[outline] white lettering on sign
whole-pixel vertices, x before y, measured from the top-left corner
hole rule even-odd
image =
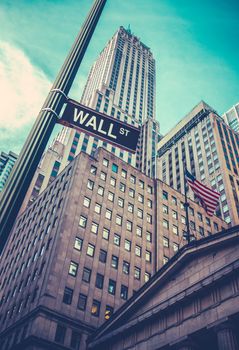
[[[85,127],[92,127],[92,129],[110,137],[117,140],[117,136],[113,133],[114,124],[110,123],[108,131],[103,129],[104,123],[104,119],[100,119],[99,124],[98,126],[97,124],[97,120],[96,116],[90,116],[89,113],[85,113],[85,115],[84,116],[84,111],[80,110],[79,113],[77,108],[75,108],[74,111],[74,121],[75,123],[79,123],[81,125],[85,125]],[[127,136],[127,135],[129,131],[123,128],[120,129],[120,134]]]

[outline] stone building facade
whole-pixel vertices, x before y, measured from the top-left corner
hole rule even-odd
[[[95,350],[121,350],[125,349],[144,350],[197,350],[201,349],[214,350],[238,350],[239,316],[239,225],[210,237],[191,242],[189,246],[185,247],[145,285],[125,304],[113,315],[111,319],[95,332],[88,342],[88,349]]]
[[[85,349],[87,336],[91,334],[121,306],[165,264],[186,241],[183,237],[185,226],[185,216],[182,195],[160,181],[152,179],[104,149],[99,149],[94,158],[82,152],[60,173],[38,197],[18,218],[1,257],[0,270],[0,338],[3,350],[18,348],[31,349]],[[211,220],[204,215],[203,209],[190,200],[191,218],[195,226],[194,238],[210,235],[226,227],[226,223],[215,217]]]

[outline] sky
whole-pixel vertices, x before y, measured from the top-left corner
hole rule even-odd
[[[221,115],[239,101],[239,47],[238,43],[239,33],[239,0],[202,0],[197,2],[190,0],[108,0],[105,7],[69,95],[73,99],[79,100],[91,66],[108,41],[114,34],[120,25],[131,28],[132,33],[150,48],[156,61],[156,118],[160,123],[161,134],[165,134],[202,99],[210,105]],[[14,151],[19,153],[53,83],[94,0],[0,0],[0,21],[1,25],[0,48],[0,151]]]

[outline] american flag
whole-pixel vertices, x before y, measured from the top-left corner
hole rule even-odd
[[[207,187],[200,182],[190,173],[189,173],[187,169],[185,169],[185,178],[191,188],[196,195],[200,200],[202,205],[209,216],[213,216],[214,213],[219,201],[220,195],[218,192],[208,187]]]

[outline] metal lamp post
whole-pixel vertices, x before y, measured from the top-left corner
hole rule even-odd
[[[52,87],[25,143],[18,159],[9,178],[8,182],[0,197],[0,252],[1,252],[12,228],[27,191],[51,134],[57,120],[59,114],[68,94],[93,33],[97,24],[106,1],[107,0],[95,0],[95,1],[73,45]]]

